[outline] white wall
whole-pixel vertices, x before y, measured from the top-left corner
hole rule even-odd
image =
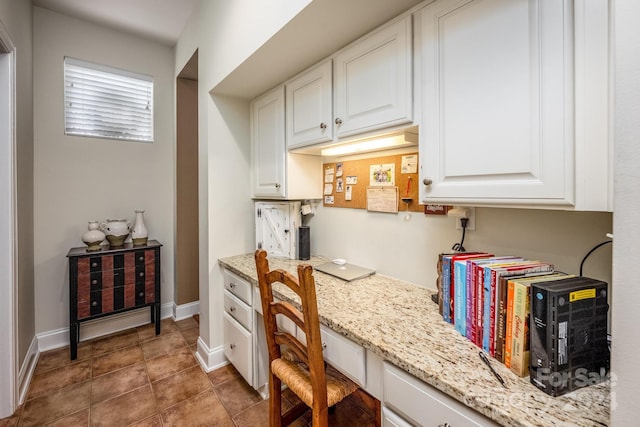
[[[640,149],[638,142],[640,131],[640,58],[639,54],[640,29],[638,25],[640,18],[640,2],[614,1],[615,79],[614,93],[615,143],[614,247],[613,275],[615,284],[613,298],[612,329],[612,410],[611,425],[616,426],[627,426],[638,425],[638,396],[640,392],[640,370],[637,363],[640,350],[638,327],[640,323],[640,286],[638,286],[637,247],[640,240]]]
[[[370,213],[362,209],[345,209],[320,206],[315,216],[310,219],[312,253],[335,258],[344,258],[353,263],[375,268],[378,272],[434,289],[436,281],[436,263],[439,252],[451,252],[451,246],[460,240],[461,232],[455,229],[455,219],[442,216],[428,216],[421,213],[412,213],[409,221],[404,220],[405,212],[397,214]],[[605,234],[612,232],[611,213],[553,211],[517,209],[476,208],[476,230],[466,232],[464,247],[469,251],[486,251],[501,255],[515,255],[552,262],[558,270],[577,275],[582,257],[596,244],[606,240]],[[611,283],[611,246],[605,246],[590,256],[584,267],[584,274]]]
[[[249,251],[253,244],[253,210],[250,192],[250,164],[249,109],[247,100],[211,96],[210,91],[214,86],[264,43],[302,8],[309,0],[258,2],[246,0],[229,2],[224,0],[206,1],[201,2],[176,46],[174,75],[177,76],[197,48],[199,59],[198,80],[199,92],[199,160],[200,306],[200,338],[205,348],[200,356],[208,367],[224,361],[222,354],[222,275],[217,262],[219,258]]]
[[[162,242],[162,304],[173,301],[174,156],[174,60],[171,48],[91,24],[36,7],[34,11],[34,135],[35,228],[35,311],[36,333],[68,328],[68,269],[66,255],[70,247],[84,246],[80,236],[87,230],[87,221],[123,218],[133,220],[135,209],[145,209],[145,222],[151,238]],[[155,126],[153,143],[124,142],[102,139],[65,136],[63,118],[63,56],[68,56],[154,76]]]

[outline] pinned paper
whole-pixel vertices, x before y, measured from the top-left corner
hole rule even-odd
[[[401,162],[401,174],[417,173],[418,155],[416,154],[409,155],[403,155]]]
[[[351,201],[352,199],[352,187],[351,185],[347,185],[346,187],[345,196],[345,201]]]

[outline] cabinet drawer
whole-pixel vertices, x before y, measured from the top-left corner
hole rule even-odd
[[[382,412],[382,427],[412,427],[411,425],[387,407],[383,405]]]
[[[326,327],[321,324],[321,334],[322,338],[324,359],[335,368],[339,370],[361,386],[366,388],[366,353],[363,347],[359,345]],[[306,338],[304,332],[297,328],[298,337],[302,342],[306,342]]]
[[[227,291],[224,291],[224,305],[225,311],[232,317],[245,327],[248,331],[252,331],[252,309],[244,303]]]
[[[223,272],[224,278],[224,288],[234,295],[247,304],[251,306],[252,300],[252,288],[249,282],[243,279],[231,272],[225,269]]]
[[[252,384],[252,335],[241,325],[237,322],[226,312],[223,312],[223,319],[224,347],[224,353],[227,358],[249,384]]]
[[[419,425],[438,425],[463,426],[495,426],[496,424],[479,413],[394,366],[385,362],[383,376],[384,385],[383,398],[383,403],[407,419]]]

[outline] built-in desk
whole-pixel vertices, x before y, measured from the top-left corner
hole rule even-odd
[[[584,388],[557,398],[550,397],[529,383],[529,378],[519,378],[498,361],[492,361],[495,369],[505,380],[507,388],[502,387],[478,356],[479,348],[456,332],[453,326],[443,321],[431,296],[435,291],[379,274],[348,283],[319,272],[314,272],[319,313],[321,324],[362,346],[370,353],[394,366],[499,424],[509,426],[556,426],[561,425],[588,426],[609,424],[610,396],[608,382]],[[257,286],[257,279],[253,253],[218,260],[221,266]],[[269,258],[271,268],[283,268],[296,275],[296,265],[302,261]],[[283,287],[275,290],[276,297],[297,303],[297,296]],[[382,363],[379,370],[367,368],[368,381],[377,380],[373,375],[383,376]],[[324,257],[315,257],[305,263],[315,265],[327,261]]]

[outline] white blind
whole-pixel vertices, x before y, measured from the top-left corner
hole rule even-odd
[[[153,142],[153,81],[151,77],[90,63],[72,58],[65,58],[64,63],[65,89],[65,134],[73,135],[149,142]]]

